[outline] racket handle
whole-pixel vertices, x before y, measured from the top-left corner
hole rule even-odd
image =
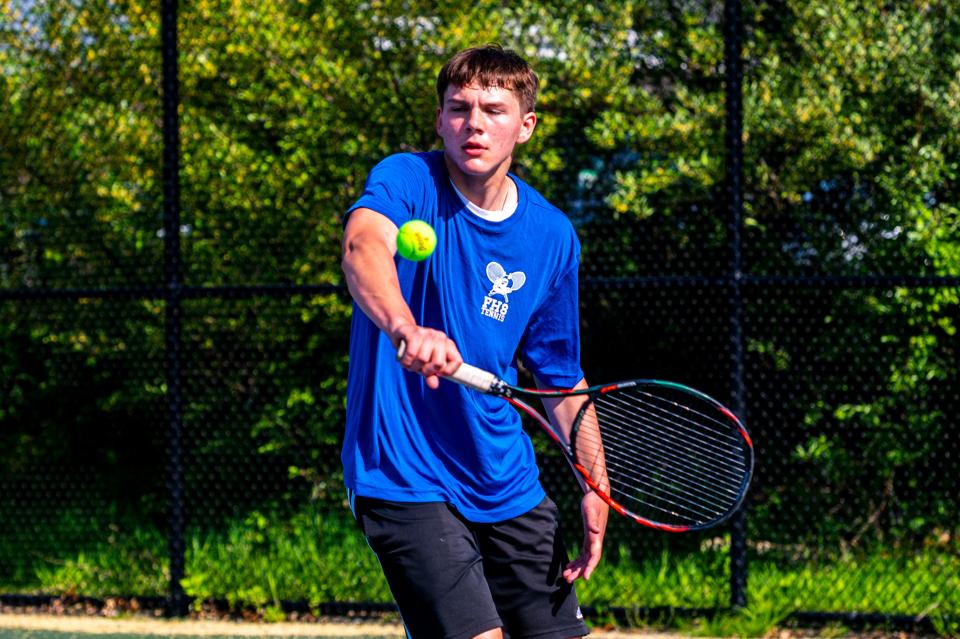
[[[491,373],[465,363],[463,363],[448,379],[487,394],[499,380],[497,376]],[[405,353],[406,345],[404,340],[401,340],[398,346],[397,355],[397,359],[401,359]]]
[[[447,378],[484,393],[489,393],[499,380],[497,376],[489,372],[471,365],[464,363],[452,374]]]

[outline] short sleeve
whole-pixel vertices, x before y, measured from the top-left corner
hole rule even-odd
[[[354,210],[361,208],[368,208],[381,214],[389,219],[398,227],[413,217],[413,212],[423,190],[423,176],[405,154],[397,154],[385,158],[371,170],[366,180],[363,193],[355,203],[348,209],[344,224]]]
[[[540,383],[553,388],[568,388],[577,384],[584,376],[580,363],[579,311],[578,302],[578,259],[556,281],[528,325],[521,348],[521,356],[525,365],[535,376]]]

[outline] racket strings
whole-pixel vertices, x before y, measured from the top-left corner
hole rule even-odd
[[[662,421],[656,421],[660,415],[646,411],[639,411],[623,410],[616,403],[616,399],[610,398],[612,400],[606,407],[605,414],[619,418],[604,420],[604,424],[615,425],[629,423],[635,423],[642,426],[660,426],[656,431],[648,431],[652,439],[656,439],[661,444],[685,444],[687,437],[700,435],[695,429],[691,429],[688,425],[679,423],[671,418],[669,413],[664,414]],[[740,449],[740,442],[731,440],[726,448],[721,449],[709,442],[705,443],[703,454],[711,458],[715,462],[714,469],[720,471],[728,470],[732,473],[738,465],[742,468],[745,464]],[[728,467],[726,462],[730,462],[734,467]],[[676,429],[672,426],[681,427]]]
[[[704,494],[721,493],[725,492],[734,496],[736,491],[724,486],[730,478],[721,476],[711,471],[716,469],[708,469],[704,472],[698,472],[676,465],[686,463],[688,460],[662,446],[657,447],[655,442],[647,442],[643,440],[630,441],[628,438],[622,449],[623,453],[622,458],[636,463],[631,468],[647,469],[656,467],[650,462],[658,462],[665,475],[688,481],[695,487],[704,489]],[[628,436],[630,432],[624,431],[616,422],[604,422],[604,430],[616,430],[618,435]],[[710,480],[722,480],[719,484]]]
[[[604,429],[616,432],[604,436],[607,441],[617,435],[624,440],[622,448],[626,457],[642,463],[650,456],[664,463],[672,462],[682,464],[689,462],[679,446],[687,443],[685,439],[673,436],[669,430],[647,430],[647,437],[636,438],[636,429],[658,425],[635,413],[624,413],[612,404],[604,406],[602,402],[598,402],[597,410],[603,413],[602,424]],[[678,465],[674,471],[675,475],[705,486],[714,486],[720,493],[725,489],[735,497],[743,472],[737,472],[737,468],[742,469],[745,464],[740,450],[733,450],[739,457],[713,458],[709,466],[699,465],[688,469]],[[642,452],[641,456],[629,456],[629,452]],[[735,467],[728,467],[723,461],[731,461]],[[637,425],[633,429],[623,426],[630,423]],[[713,457],[711,452],[707,451],[706,456]],[[703,483],[711,479],[711,484]],[[620,419],[609,419],[614,416]],[[673,423],[670,419],[666,423]]]
[[[653,477],[646,487],[627,483],[622,477],[632,470],[619,464],[615,460],[606,462],[613,468],[613,475],[610,479],[610,483],[626,488],[628,490],[620,490],[620,495],[635,491],[653,499],[667,501],[664,495],[654,489],[670,488],[673,484],[668,477],[660,478]],[[709,495],[692,491],[687,494],[678,495],[668,505],[687,508],[691,511],[712,516],[723,512],[726,505],[719,501],[711,499]],[[652,468],[646,472],[652,472]]]
[[[652,499],[644,504],[650,509],[673,516],[683,513],[696,521],[707,521],[723,513],[725,511],[709,510],[704,509],[696,502],[685,500],[687,504],[663,499],[660,495],[640,490],[646,496]],[[638,490],[623,480],[611,479],[611,484],[620,486],[631,491]],[[625,494],[626,490],[614,491],[613,496]]]
[[[663,457],[654,448],[634,448],[641,454],[630,454],[629,449],[614,449],[605,455],[606,478],[609,484],[621,487],[611,491],[611,496],[641,494],[649,499],[664,502],[664,506],[660,507],[655,503],[648,504],[663,512],[672,513],[667,507],[683,508],[696,515],[707,518],[719,515],[730,505],[730,495],[722,495],[708,484],[709,474],[701,477],[681,470],[671,470],[671,464],[684,461],[675,456]],[[641,474],[647,477],[646,485],[628,482],[625,477],[634,476]],[[645,461],[647,454],[665,462],[658,465]],[[668,499],[663,495],[664,490],[677,493],[674,500]],[[685,486],[683,493],[674,488],[679,484]]]
[[[622,476],[631,473],[643,473],[648,477],[650,482],[667,488],[671,488],[679,483],[685,486],[691,497],[702,499],[705,506],[713,506],[721,511],[728,506],[731,499],[736,500],[736,492],[721,486],[715,487],[709,484],[710,475],[699,475],[671,469],[670,464],[676,463],[676,460],[670,460],[666,463],[651,463],[641,456],[631,455],[626,452],[621,456],[606,459],[606,463]],[[643,453],[652,451],[639,451]],[[658,458],[662,462],[664,458]]]
[[[726,514],[738,501],[749,469],[744,441],[736,424],[715,408],[699,400],[657,396],[647,388],[636,387],[614,391],[595,398],[592,405],[584,414],[577,432],[576,455],[598,484],[610,486],[610,496],[637,516],[672,525],[697,525],[712,521]]]
[[[602,397],[601,400],[607,400],[610,405],[619,404],[654,419],[660,417],[666,423],[684,430],[687,433],[701,438],[708,449],[717,451],[722,455],[728,452],[731,444],[739,446],[741,438],[731,431],[729,422],[722,422],[715,418],[684,404],[658,397],[646,392],[639,391],[636,395],[625,393],[614,394]],[[722,439],[711,435],[727,435]],[[737,456],[732,456],[731,459],[743,461]]]

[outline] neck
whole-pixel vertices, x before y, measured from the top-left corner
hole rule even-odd
[[[507,176],[510,165],[510,159],[508,159],[492,173],[487,175],[470,175],[464,173],[444,154],[445,162],[451,179],[460,193],[474,204],[483,209],[493,211],[502,210],[510,195],[512,182]]]

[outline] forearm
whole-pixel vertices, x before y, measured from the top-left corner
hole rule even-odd
[[[609,511],[608,505],[578,471],[575,474],[585,494],[581,501],[581,511],[583,519],[584,539],[580,555],[564,567],[563,576],[569,584],[580,578],[589,579],[600,560]],[[595,411],[592,404],[587,406],[576,436],[576,463],[584,467],[591,481],[605,494],[609,494],[610,489]],[[544,406],[555,430],[566,443],[570,443],[573,424],[588,398],[575,395],[561,398],[544,399]],[[574,387],[578,389],[587,388],[587,382],[583,380]]]
[[[352,212],[346,227],[342,247],[342,267],[348,288],[354,300],[375,325],[388,334],[395,343],[398,339],[397,332],[401,326],[416,323],[401,291],[394,259],[397,229],[395,224],[384,216],[372,210],[361,208]]]
[[[578,462],[584,466],[590,476],[605,492],[609,492],[608,480],[595,410],[592,406],[588,406],[579,426],[576,455]],[[582,395],[574,395],[561,398],[545,398],[542,403],[554,429],[566,444],[570,444],[573,424],[583,405],[587,401],[587,397]],[[585,493],[589,488],[578,472],[576,474]],[[573,388],[582,389],[589,387],[584,378]]]
[[[345,244],[342,266],[350,293],[354,300],[375,325],[394,339],[399,326],[417,324],[402,294],[399,284],[393,257],[385,247],[368,242],[357,241]]]
[[[357,304],[376,326],[386,333],[395,347],[403,340],[407,345],[399,365],[425,377],[429,387],[438,388],[440,376],[450,376],[463,362],[456,345],[441,331],[419,325],[402,293],[394,259],[397,229],[393,223],[378,213],[365,208],[353,211],[346,227],[343,245],[342,267],[349,291]]]
[[[580,421],[575,443],[575,455],[580,465],[584,467],[589,476],[600,491],[609,495],[611,490],[610,482],[607,470],[604,450],[595,407],[591,402],[586,408]]]
[[[569,443],[573,423],[583,403],[587,398],[581,394],[557,398],[544,398],[542,401],[547,415],[556,432],[560,435],[565,443]],[[579,389],[587,388],[587,383],[584,378],[572,388]],[[537,380],[538,389],[545,387]]]

